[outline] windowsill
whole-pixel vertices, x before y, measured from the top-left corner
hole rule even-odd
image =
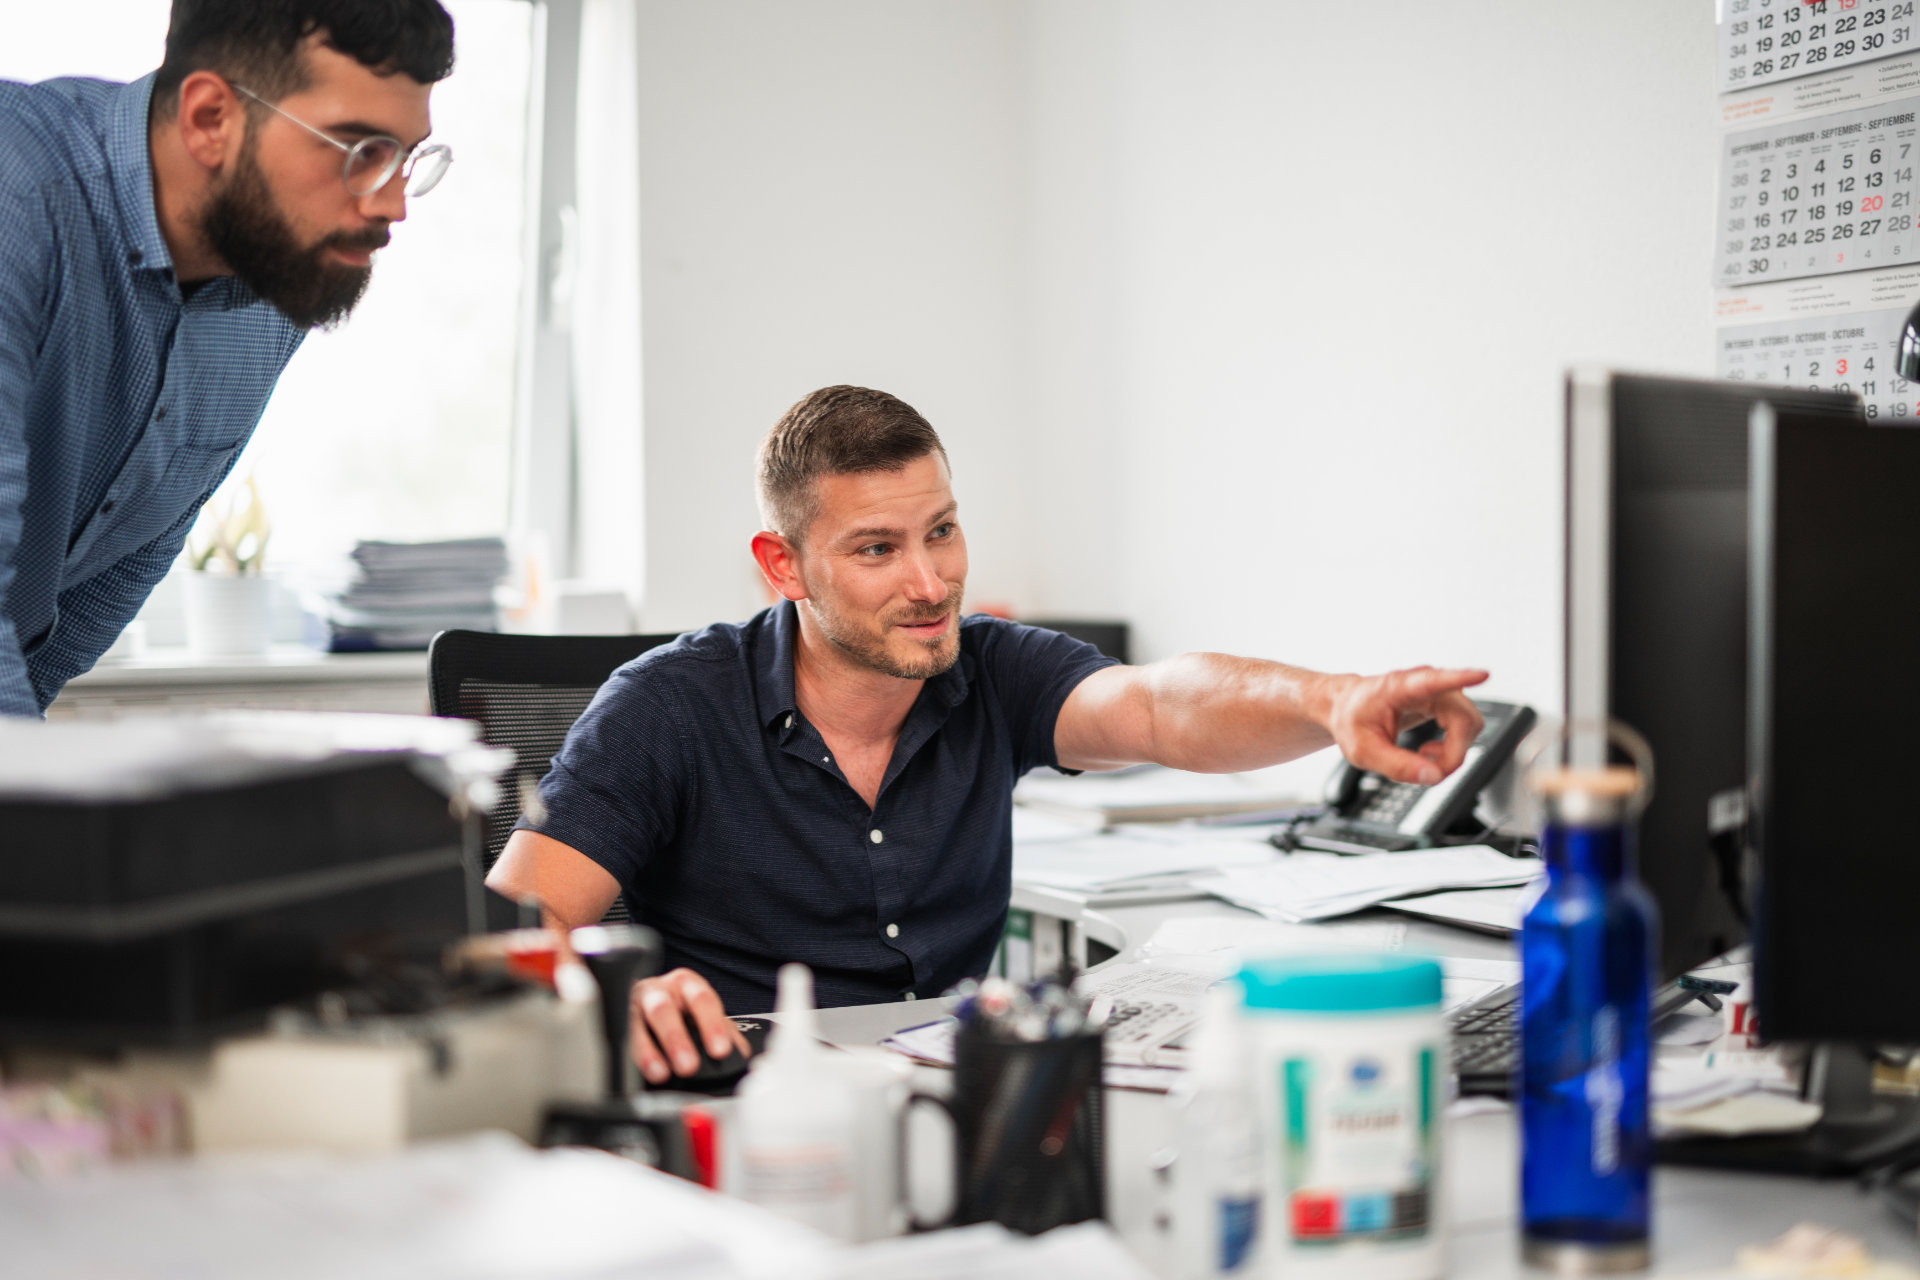
[[[322,683],[413,679],[425,683],[429,655],[424,651],[327,654],[299,644],[277,644],[265,656],[197,656],[184,647],[152,647],[138,658],[104,659],[95,668],[71,681],[68,688],[102,690],[124,687],[166,685]]]

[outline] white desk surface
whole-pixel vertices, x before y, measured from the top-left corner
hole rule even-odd
[[[1771,1239],[1798,1222],[1813,1221],[1862,1237],[1876,1257],[1920,1265],[1920,1237],[1849,1181],[1819,1181],[1762,1175],[1656,1167],[1655,1174],[1655,1277],[1682,1277],[1731,1268],[1737,1248]],[[1448,1128],[1445,1168],[1451,1232],[1449,1275],[1476,1280],[1539,1277],[1520,1263],[1517,1239],[1517,1132],[1512,1110],[1453,1118]],[[1165,1275],[1168,1240],[1156,1223],[1162,1202],[1149,1166],[1152,1155],[1172,1141],[1172,1117],[1164,1096],[1116,1089],[1108,1093],[1109,1217],[1122,1236],[1146,1264]],[[824,1010],[819,1015],[822,1037],[838,1043],[877,1043],[892,1032],[940,1017],[940,1006],[926,1002],[903,1003]],[[1511,958],[1511,944],[1500,938],[1409,919],[1408,947],[1441,955]],[[1238,915],[1239,909],[1211,899],[1102,909],[1126,928],[1133,945],[1145,940],[1163,919],[1178,915]],[[945,1088],[945,1071],[920,1067],[924,1087]]]
[[[424,693],[428,664],[426,651],[350,653],[325,653],[303,645],[277,643],[268,653],[252,656],[202,657],[182,647],[155,647],[139,657],[103,661],[70,682],[68,687],[86,691],[116,690],[132,687],[196,685],[204,684],[343,683],[359,680],[418,680]]]

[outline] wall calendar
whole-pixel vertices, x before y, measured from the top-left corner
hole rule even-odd
[[[1920,258],[1920,237],[1915,234],[1916,169],[1920,167],[1920,98],[1908,98],[1726,135],[1723,142],[1715,279],[1720,285],[1737,285],[1894,265]]]
[[[1720,91],[1727,92],[1815,73],[1904,52],[1919,43],[1914,0],[1721,0],[1719,30]]]
[[[1718,331],[1716,377],[1761,384],[1853,392],[1862,396],[1869,421],[1920,421],[1920,388],[1896,376],[1898,340],[1907,312],[1899,309],[1732,327]]]

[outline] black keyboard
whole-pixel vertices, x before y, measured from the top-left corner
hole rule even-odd
[[[1520,1062],[1520,988],[1516,984],[1448,1015],[1450,1069],[1458,1076],[1461,1095],[1511,1097]],[[1697,997],[1677,983],[1665,983],[1655,992],[1649,1013],[1655,1027]]]
[[[1513,1076],[1519,1065],[1519,987],[1500,992],[1490,1001],[1467,1006],[1450,1017],[1450,1068],[1459,1078],[1461,1095],[1511,1096]]]

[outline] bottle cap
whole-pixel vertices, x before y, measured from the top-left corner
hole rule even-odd
[[[780,967],[777,974],[776,1025],[770,1030],[766,1051],[768,1056],[782,1061],[799,1058],[817,1049],[817,1032],[811,971],[805,964],[789,963]]]
[[[1249,960],[1239,973],[1246,1008],[1251,1011],[1327,1013],[1357,1013],[1438,1008],[1442,997],[1442,970],[1437,960],[1399,955],[1349,953],[1285,955]]]
[[[1231,979],[1209,988],[1204,994],[1199,1024],[1191,1040],[1191,1074],[1198,1081],[1217,1084],[1238,1084],[1244,1077],[1248,1060],[1243,1048],[1240,1022],[1242,999],[1240,985]]]
[[[1532,785],[1543,801],[1551,821],[1571,826],[1612,825],[1623,821],[1641,789],[1641,775],[1637,769],[1622,764],[1598,767],[1571,767],[1539,773],[1532,780]]]

